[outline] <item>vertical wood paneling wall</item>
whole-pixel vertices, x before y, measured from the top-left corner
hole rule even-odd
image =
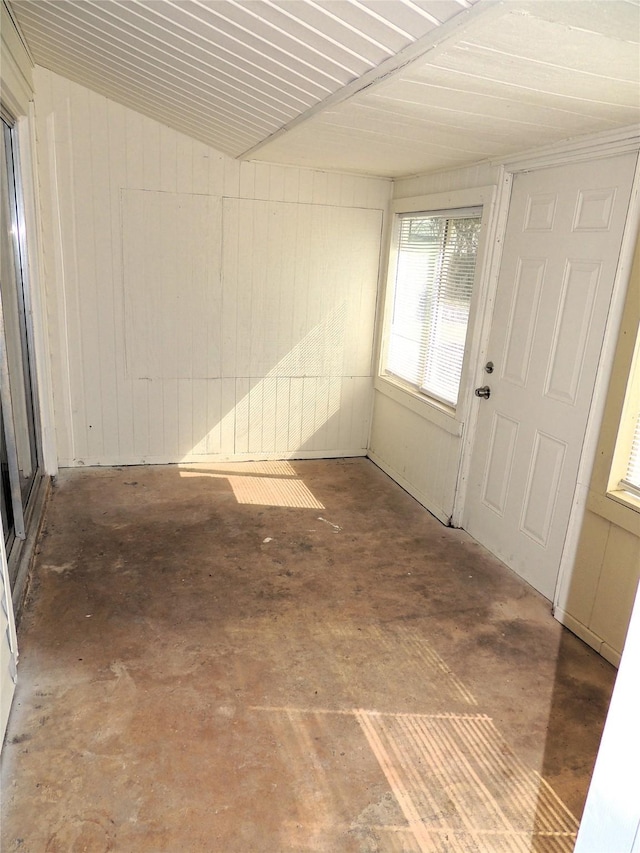
[[[377,388],[375,392],[369,456],[384,470],[437,517],[446,523],[452,515],[463,440],[462,435],[454,435],[434,421],[425,418],[408,405],[401,404],[401,395],[389,396]],[[449,172],[400,180],[394,183],[393,199],[399,199],[492,185],[498,183],[499,169],[489,165],[480,165]]]
[[[372,393],[372,355],[382,224],[392,185],[388,181],[278,166],[239,162],[48,71],[36,68],[36,111],[44,245],[59,462],[60,466],[121,464],[299,456],[364,455],[367,449]]]

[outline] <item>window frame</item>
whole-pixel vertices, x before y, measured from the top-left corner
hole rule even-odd
[[[637,331],[628,379],[616,439],[607,492],[607,497],[640,514],[640,495],[626,489],[623,482],[627,472],[640,406],[640,326]]]
[[[418,392],[445,405],[455,409],[459,395],[459,385],[456,389],[455,402],[443,393],[438,393],[439,372],[428,362],[442,354],[437,343],[429,345],[430,338],[439,338],[442,331],[436,318],[446,310],[447,297],[443,295],[443,287],[450,292],[460,285],[456,278],[443,273],[448,265],[446,260],[453,260],[453,255],[448,252],[447,244],[451,222],[466,220],[477,223],[478,235],[476,242],[476,251],[473,255],[473,278],[468,293],[469,300],[465,316],[463,350],[466,345],[471,298],[473,293],[479,234],[482,223],[482,207],[478,206],[471,208],[457,208],[453,210],[425,211],[397,214],[399,221],[399,247],[396,253],[397,264],[393,281],[394,285],[393,312],[387,344],[387,357],[385,373],[406,382]],[[406,305],[398,305],[398,288],[405,292],[406,280],[402,280],[400,276],[403,254],[411,246],[411,239],[406,236],[406,222],[411,233],[414,222],[438,221],[443,224],[435,255],[422,271],[427,275],[423,283],[431,285],[425,289],[426,298],[433,302],[432,309],[435,316],[430,318],[425,310],[418,326],[420,343],[417,363],[402,356],[399,361],[391,357],[394,342],[406,335],[407,327],[394,321],[399,310],[406,316]],[[415,382],[402,374],[401,370],[393,370],[391,361],[396,368],[408,368],[415,373]]]
[[[488,299],[489,281],[496,258],[489,245],[490,232],[497,187],[492,185],[480,187],[399,199],[391,203],[388,256],[381,315],[377,367],[374,385],[375,389],[420,414],[454,435],[461,435],[463,425],[467,418],[471,402],[470,390],[475,379],[481,357],[483,326],[487,308],[492,307],[492,298]],[[392,374],[386,373],[386,368],[395,297],[395,280],[398,261],[399,239],[402,217],[408,214],[436,214],[443,211],[455,216],[455,210],[467,210],[471,208],[481,208],[481,223],[471,300],[457,405],[452,406]]]

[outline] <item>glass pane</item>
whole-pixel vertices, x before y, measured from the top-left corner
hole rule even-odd
[[[462,367],[473,284],[480,226],[480,211],[476,209],[457,216],[452,212],[445,214],[420,214],[401,218],[394,298],[394,310],[388,350],[387,371],[405,380],[431,396],[452,405],[456,405]]]
[[[475,264],[480,224],[479,219],[448,219],[443,247],[438,280],[433,297],[433,309],[430,316],[426,318],[426,356],[422,389],[453,405],[457,402],[475,271]]]
[[[2,121],[0,176],[1,185],[0,210],[1,217],[0,240],[1,275],[0,280],[4,334],[11,398],[11,405],[17,455],[22,503],[26,505],[37,471],[38,461],[33,396],[27,336],[24,283],[19,240],[18,194],[14,173],[14,154],[12,130]]]
[[[446,222],[443,218],[403,219],[401,226],[394,300],[394,310],[389,349],[387,370],[415,385],[420,385],[424,370],[425,320],[433,312],[433,297]]]
[[[628,490],[640,495],[640,412],[636,418],[636,424],[627,469],[626,475],[621,484],[623,488],[629,489]]]
[[[0,502],[2,522],[5,539],[5,545],[8,546],[13,536],[14,519],[11,498],[11,491],[7,453],[4,430],[4,426],[1,406],[0,408]]]

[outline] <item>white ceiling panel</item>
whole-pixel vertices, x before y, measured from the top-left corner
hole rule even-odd
[[[640,0],[11,0],[10,5],[36,62],[235,157],[394,177],[465,165],[483,159],[498,158],[584,134],[617,129],[640,121]]]
[[[628,126],[640,121],[640,5],[622,0],[540,0],[522,3],[511,0],[493,6],[488,14],[471,17],[463,27],[391,77],[316,115],[253,152],[253,158],[354,171],[369,171],[394,177],[465,165],[484,158],[497,158],[576,136]]]
[[[182,130],[232,156],[238,156],[367,74],[394,62],[398,53],[417,43],[448,20],[469,8],[477,0],[13,0],[10,5],[37,63],[177,129]]]

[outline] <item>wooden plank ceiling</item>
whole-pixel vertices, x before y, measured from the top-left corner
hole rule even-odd
[[[640,6],[634,2],[568,0],[533,0],[521,3],[510,0],[474,17],[452,37],[436,45],[421,57],[385,81],[319,113],[284,136],[262,146],[258,156],[267,160],[372,172],[394,177],[460,166],[485,159],[497,159],[578,136],[628,127],[640,120]]]
[[[280,0],[11,0],[10,6],[36,62],[232,156],[393,177],[457,166],[510,154],[577,135],[627,126],[640,120],[640,0]]]

